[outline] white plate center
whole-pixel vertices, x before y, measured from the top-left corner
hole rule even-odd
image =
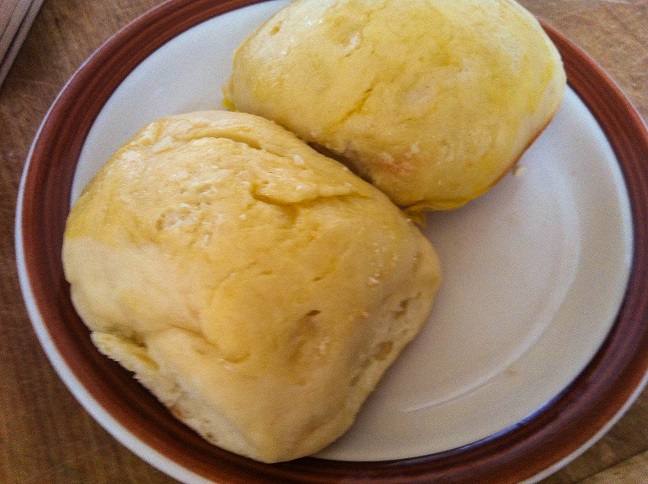
[[[382,460],[418,456],[458,447],[497,433],[533,413],[569,384],[593,357],[613,323],[625,289],[631,261],[632,231],[628,198],[617,161],[600,127],[576,94],[568,88],[563,105],[552,123],[521,160],[522,173],[508,176],[487,194],[455,211],[430,215],[425,232],[439,252],[446,276],[427,326],[389,372],[361,411],[355,426],[344,436],[319,456],[345,460]],[[144,125],[162,116],[195,110],[222,108],[221,88],[229,75],[233,51],[246,35],[287,2],[264,2],[210,19],[169,41],[140,64],[118,88],[99,114],[84,146],[73,185],[73,200],[110,155]]]

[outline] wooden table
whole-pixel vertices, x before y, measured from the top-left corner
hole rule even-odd
[[[17,281],[13,240],[13,221],[20,176],[30,144],[45,113],[66,81],[89,54],[113,33],[140,14],[157,4],[160,0],[50,0],[45,2],[0,92],[0,366],[0,482],[72,483],[77,482],[174,482],[131,453],[96,424],[75,400],[56,375],[40,347],[24,309]],[[644,117],[648,120],[648,0],[613,1],[577,0],[524,0],[524,5],[584,48],[616,80]],[[605,482],[648,483],[648,391],[644,391],[637,401],[611,431],[582,456],[545,481],[552,484],[574,482],[601,483]]]

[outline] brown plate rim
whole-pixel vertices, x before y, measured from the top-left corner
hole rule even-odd
[[[261,464],[211,446],[179,422],[119,366],[100,355],[89,340],[88,332],[72,307],[60,260],[62,239],[75,169],[86,135],[105,102],[123,80],[145,58],[170,39],[205,20],[258,1],[170,0],[145,14],[115,34],[88,59],[64,87],[45,118],[34,141],[23,175],[16,223],[21,234],[16,246],[25,263],[27,282],[38,313],[56,349],[81,385],[103,409],[141,442],[193,473],[220,482],[329,482],[345,479],[370,480],[374,482],[429,482],[433,480],[495,482],[517,482],[534,477],[582,450],[607,424],[617,418],[645,381],[648,364],[648,129],[631,103],[597,63],[558,31],[543,24],[562,54],[570,86],[588,107],[604,131],[616,155],[628,189],[633,225],[633,261],[627,290],[614,325],[600,350],[577,378],[554,399],[525,420],[493,437],[458,449],[422,457],[380,462],[346,462],[307,458],[274,465]]]

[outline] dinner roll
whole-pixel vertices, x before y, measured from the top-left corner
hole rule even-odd
[[[556,113],[563,95],[566,79],[559,53],[534,17],[513,0],[295,0],[252,33],[239,47],[234,55],[232,75],[224,89],[228,106],[272,119],[308,142],[315,143],[340,156],[355,171],[385,192],[397,204],[411,209],[452,209],[485,192],[513,167],[522,154]]]
[[[426,321],[440,278],[439,262],[431,244],[388,198],[336,161],[323,156],[275,123],[252,115],[222,111],[206,111],[168,117],[151,123],[115,153],[82,193],[70,212],[64,236],[63,260],[74,306],[90,330],[98,349],[127,368],[180,419],[219,447],[265,462],[283,461],[315,453],[349,429],[360,407],[388,367]]]

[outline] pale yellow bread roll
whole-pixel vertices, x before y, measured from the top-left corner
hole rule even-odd
[[[273,119],[305,140],[322,146],[343,158],[352,168],[386,193],[397,204],[415,210],[422,208],[445,209],[457,207],[488,190],[509,170],[556,113],[563,95],[566,79],[559,53],[534,17],[513,0],[295,0],[259,28],[242,43],[234,55],[232,74],[224,90],[228,104],[236,109]]]
[[[74,304],[100,350],[126,367],[183,421],[218,446],[263,462],[275,462],[313,454],[347,431],[360,407],[381,376],[425,322],[440,280],[439,262],[431,245],[388,198],[337,162],[322,155],[273,122],[247,114],[213,111],[166,117],[147,126],[117,152],[90,183],[70,212],[64,238],[63,261]]]

